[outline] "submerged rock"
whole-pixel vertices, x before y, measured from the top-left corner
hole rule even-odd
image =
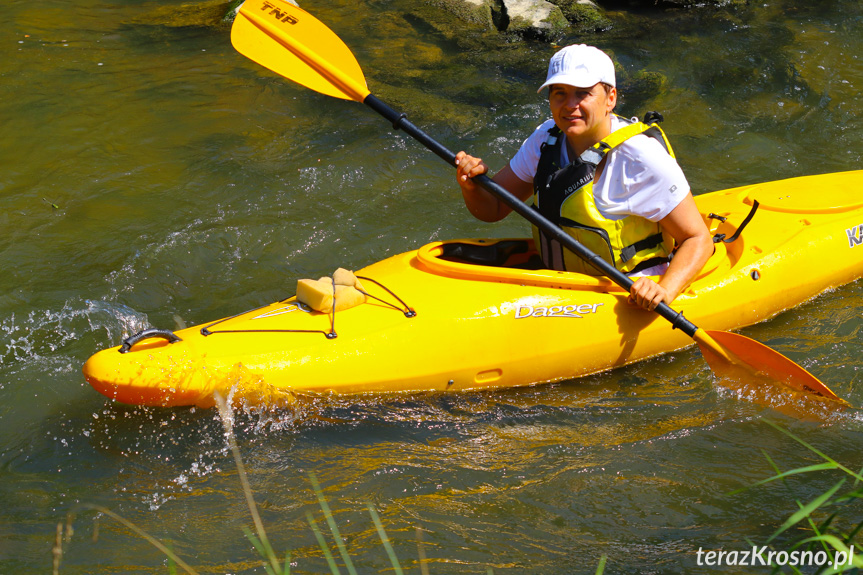
[[[212,27],[219,26],[226,22],[225,17],[231,3],[226,0],[203,0],[196,2],[190,2],[177,5],[159,7],[134,20],[133,23],[174,28],[183,27]],[[242,0],[238,3],[242,5]]]
[[[502,0],[508,21],[506,31],[525,36],[536,36],[546,38],[554,37],[568,27],[569,23],[559,8],[546,0]]]
[[[495,10],[495,4],[493,0],[429,0],[428,3],[432,6],[437,7],[455,16],[460,20],[468,24],[477,26],[483,29],[491,29],[496,27],[495,19],[493,17]]]
[[[630,0],[626,3],[631,7],[641,9],[651,9],[669,7],[683,7],[687,8],[702,7],[715,7],[744,6],[748,4],[750,0]]]
[[[630,103],[644,107],[650,101],[663,95],[667,89],[668,81],[665,75],[659,72],[642,69],[634,73],[629,73],[620,65],[616,64],[619,77],[618,81],[621,98],[621,106]]]
[[[570,31],[577,34],[607,30],[612,27],[612,22],[603,9],[598,6],[593,0],[550,0],[559,7],[563,15],[570,24]]]
[[[426,0],[424,4],[454,17],[457,23],[481,30],[494,31],[525,38],[556,41],[566,34],[577,35],[608,31],[615,27],[615,19],[605,11],[604,3],[619,9],[621,1],[601,0]],[[209,27],[232,23],[244,0],[203,0],[172,6],[160,7],[136,22],[173,27],[191,26]],[[746,5],[749,0],[629,0],[625,5],[640,11],[672,7],[732,7]],[[298,5],[295,0],[287,0],[293,4]]]
[[[384,83],[382,78],[374,81],[375,94],[399,111],[406,113],[409,119],[418,121],[423,124],[434,122],[448,126],[458,132],[465,132],[476,126],[479,120],[489,113],[487,107],[456,100],[448,94],[438,95],[432,92],[420,90],[413,86],[398,86]]]
[[[732,8],[746,6],[750,0],[628,0],[541,0],[426,0],[428,4],[441,8],[465,23],[527,38],[555,41],[565,34],[578,35],[609,31],[613,28],[618,17],[627,18],[629,13],[648,14],[652,11],[679,8]],[[606,11],[606,7],[616,11],[614,18]]]
[[[227,10],[222,19],[223,22],[228,23],[232,23],[245,0],[232,0],[228,3]]]
[[[523,37],[546,39],[558,38],[569,26],[569,22],[558,6],[546,0],[428,0],[428,4],[439,7],[466,23],[488,30],[494,30]]]

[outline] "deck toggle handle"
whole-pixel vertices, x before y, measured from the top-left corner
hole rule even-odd
[[[146,339],[155,338],[160,338],[165,339],[170,343],[182,341],[182,339],[169,330],[150,328],[137,333],[124,340],[118,351],[121,353],[128,353],[134,345]]]

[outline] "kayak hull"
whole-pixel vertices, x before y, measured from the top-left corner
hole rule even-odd
[[[522,386],[571,379],[625,365],[690,345],[693,341],[656,315],[628,304],[626,293],[607,279],[549,270],[523,269],[532,248],[529,240],[463,240],[433,243],[357,270],[371,298],[362,305],[332,314],[314,312],[290,298],[243,314],[175,332],[178,342],[159,337],[97,352],[84,366],[85,379],[100,393],[122,403],[169,406],[187,405],[212,406],[214,391],[253,404],[282,404],[304,395],[467,390]],[[693,323],[708,329],[732,330],[763,321],[830,288],[854,281],[863,273],[863,170],[771,182],[696,196],[696,202],[713,232],[731,238],[757,201],[760,206],[737,240],[719,244],[709,263],[673,304]],[[510,252],[506,266],[488,265],[488,256]]]

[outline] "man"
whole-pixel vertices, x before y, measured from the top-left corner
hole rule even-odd
[[[714,250],[711,236],[697,209],[686,180],[659,126],[651,126],[621,118],[612,113],[618,99],[613,61],[601,50],[587,45],[571,45],[557,52],[550,61],[547,79],[538,91],[547,89],[552,118],[537,128],[507,165],[491,178],[525,202],[536,193],[536,207],[541,213],[635,280],[630,293],[630,302],[652,311],[661,301],[670,304],[701,269]],[[480,220],[491,222],[504,218],[512,210],[471,180],[489,170],[482,160],[459,151],[456,158],[457,178],[468,210]],[[537,244],[547,268],[596,274],[596,270],[534,229]],[[660,275],[658,282],[648,276]]]

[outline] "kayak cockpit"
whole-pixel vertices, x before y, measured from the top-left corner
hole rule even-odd
[[[552,270],[544,268],[531,238],[508,238],[504,239],[464,239],[430,243],[420,248],[416,255],[419,265],[428,272],[452,278],[509,283],[542,287],[610,292],[624,290],[607,278],[578,273]],[[711,275],[718,271],[730,269],[733,257],[724,243],[715,244],[715,252],[693,282]]]
[[[527,238],[503,239],[465,239],[430,243],[418,249],[416,257],[419,266],[429,272],[442,276],[452,278],[566,289],[605,291],[624,291],[608,279],[578,273],[543,269],[532,239]]]
[[[440,258],[449,261],[478,265],[520,269],[539,270],[544,268],[542,260],[536,249],[532,239],[521,238],[517,239],[488,240],[484,239],[468,241],[451,241],[445,242],[441,245]]]

